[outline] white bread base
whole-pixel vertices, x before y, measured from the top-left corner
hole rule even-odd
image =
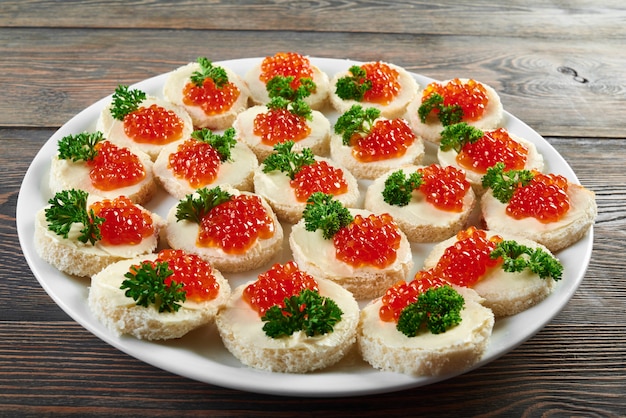
[[[316,278],[321,295],[328,297],[335,301],[343,313],[341,320],[336,324],[332,333],[319,336],[308,337],[301,331],[290,336],[276,339],[267,337],[262,329],[264,323],[256,312],[241,297],[243,291],[249,283],[236,288],[225,307],[218,314],[216,322],[219,333],[226,348],[245,365],[266,371],[288,373],[305,373],[331,366],[343,358],[351,349],[355,343],[359,316],[359,306],[351,294],[338,285],[327,280]]]
[[[420,376],[432,376],[443,375],[467,369],[479,361],[487,349],[494,324],[494,316],[490,310],[481,305],[481,299],[470,289],[456,288],[465,298],[465,305],[461,313],[462,320],[460,324],[440,334],[425,332],[414,337],[408,337],[397,330],[395,322],[384,322],[379,319],[379,310],[383,303],[379,299],[366,306],[361,312],[358,339],[358,344],[362,357],[375,368],[380,370]]]
[[[92,277],[88,297],[88,305],[95,317],[117,336],[124,335],[131,335],[139,339],[150,340],[165,340],[179,338],[196,328],[213,322],[219,308],[225,304],[230,295],[230,285],[218,270],[213,269],[213,273],[219,285],[219,293],[215,299],[199,303],[186,301],[182,305],[177,312],[165,312],[159,313],[157,308],[153,306],[144,307],[138,306],[132,298],[125,296],[125,291],[119,288],[125,279],[123,275],[130,270],[130,266],[146,260],[155,260],[158,255],[152,254],[145,257],[121,261],[109,266],[105,269]]]

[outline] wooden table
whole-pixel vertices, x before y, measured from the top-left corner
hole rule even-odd
[[[624,416],[626,412],[626,275],[623,269],[626,237],[625,162],[626,154],[626,11],[620,1],[575,1],[567,2],[513,1],[502,7],[490,1],[388,2],[182,1],[68,2],[0,1],[0,392],[0,416],[98,415],[109,416],[148,415],[268,416],[313,415],[407,416],[412,415],[463,416]],[[267,55],[290,50],[317,57],[384,60],[433,78],[471,77],[492,85],[500,94],[505,108],[537,130],[567,160],[583,184],[595,192],[600,212],[595,227],[594,251],[584,281],[562,312],[538,334],[508,354],[479,369],[440,383],[398,392],[363,397],[309,398],[270,396],[217,387],[173,375],[138,361],[105,344],[69,318],[47,295],[28,268],[20,249],[14,218],[20,184],[33,157],[52,133],[79,111],[110,93],[119,84],[132,84],[206,55],[214,61]]]

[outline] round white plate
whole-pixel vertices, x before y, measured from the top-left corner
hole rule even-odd
[[[103,106],[111,100],[109,96],[88,107],[62,126],[43,146],[32,162],[23,181],[17,203],[17,229],[24,255],[35,276],[45,290],[66,313],[92,333],[114,347],[140,360],[167,371],[192,379],[220,386],[253,392],[295,396],[342,396],[389,392],[434,383],[469,371],[461,370],[451,375],[434,377],[419,377],[377,371],[364,362],[355,351],[333,367],[317,372],[299,375],[264,372],[244,366],[225,349],[214,326],[203,327],[178,340],[165,342],[148,342],[129,337],[116,337],[94,318],[87,305],[89,280],[76,278],[61,273],[38,257],[33,243],[35,214],[52,196],[47,187],[50,160],[55,153],[58,140],[66,135],[95,130],[95,123]],[[592,252],[593,228],[581,241],[557,254],[564,266],[563,280],[559,282],[554,292],[539,304],[517,315],[496,322],[488,349],[481,361],[472,368],[477,368],[512,350],[543,328],[568,302],[584,277]],[[571,181],[578,183],[575,174],[560,154],[537,133],[517,118],[506,113],[506,126],[510,131],[533,142],[544,156],[547,171],[564,175]],[[344,60],[313,58],[312,62],[331,76],[359,62]],[[143,81],[132,86],[153,95],[162,96],[162,87],[168,74],[163,74]],[[163,191],[146,207],[164,216],[176,201]],[[250,58],[215,63],[230,68],[242,76],[261,58]],[[419,269],[431,245],[414,245],[415,270]],[[254,279],[259,271],[227,276],[233,288],[245,281]],[[419,84],[424,85],[434,80],[413,73]],[[290,256],[288,246],[278,261],[286,261]],[[327,114],[333,123],[338,115]],[[435,149],[431,146],[428,150],[433,157]]]

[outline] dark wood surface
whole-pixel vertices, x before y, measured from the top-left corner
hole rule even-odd
[[[502,6],[489,1],[440,2],[394,1],[271,2],[243,1],[77,1],[27,1],[0,1],[0,416],[169,416],[180,415],[231,416],[418,416],[626,416],[626,275],[623,268],[626,250],[626,105],[626,7],[619,1],[514,1]],[[130,84],[173,69],[202,55],[217,61],[267,55],[290,49],[310,56],[388,61],[433,78],[472,77],[496,87],[506,108],[544,136],[570,164],[583,184],[595,192],[599,208],[592,259],[583,283],[563,311],[534,337],[500,359],[469,373],[434,385],[397,392],[363,397],[309,399],[261,395],[207,385],[164,372],[121,353],[74,323],[46,294],[29,269],[20,250],[15,223],[16,202],[21,181],[34,155],[55,130],[82,109],[109,93],[119,84]]]

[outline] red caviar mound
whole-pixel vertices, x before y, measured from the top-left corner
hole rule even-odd
[[[326,194],[339,195],[346,193],[348,190],[348,186],[341,169],[333,167],[325,161],[317,161],[314,163],[303,167],[295,174],[294,179],[289,182],[294,191],[298,202],[306,202],[311,195],[316,192],[321,192]]]
[[[517,188],[514,193],[506,208],[506,213],[516,219],[521,219],[527,217],[533,217],[544,223],[555,222],[559,220],[566,214],[570,207],[570,202],[567,194],[568,182],[566,178],[560,175],[552,174],[543,174],[538,172],[534,172],[534,176],[530,183],[524,187]]]
[[[261,142],[266,145],[271,146],[290,140],[297,142],[302,140],[311,134],[311,129],[307,122],[306,118],[296,115],[286,109],[272,109],[267,112],[258,114],[254,120],[253,133],[261,138]]]
[[[400,93],[401,86],[398,80],[399,74],[397,70],[382,62],[365,63],[360,67],[366,72],[366,79],[372,81],[372,88],[365,92],[363,97],[363,101],[372,103],[376,103],[386,105],[393,101],[395,97]]]
[[[156,261],[167,262],[169,268],[173,273],[165,279],[164,283],[169,286],[172,281],[183,285],[183,288],[186,293],[186,300],[196,302],[202,302],[212,300],[216,298],[219,292],[219,284],[214,275],[211,265],[195,254],[188,253],[182,250],[165,249],[159,252]]]
[[[241,93],[238,87],[233,82],[228,82],[221,87],[217,87],[213,79],[208,76],[203,82],[202,87],[190,82],[186,84],[183,90],[183,103],[190,106],[197,106],[203,109],[204,113],[209,116],[216,115],[224,113],[230,109],[238,98]]]
[[[464,198],[470,186],[463,171],[459,170],[452,166],[442,167],[436,164],[433,164],[426,167],[416,170],[421,173],[423,182],[419,189],[425,196],[426,201],[432,204],[439,209],[446,211],[457,212],[462,211]]]
[[[153,103],[150,107],[141,107],[134,111],[129,113],[124,117],[123,124],[126,135],[137,143],[146,143],[158,145],[163,145],[181,139],[183,134],[184,123],[175,112],[166,109]]]
[[[307,78],[313,79],[313,71],[309,59],[297,53],[291,52],[279,52],[273,56],[264,58],[261,64],[261,72],[259,79],[265,84],[273,78],[277,76],[281,76],[286,77],[293,76],[294,80],[292,81],[291,86],[295,91],[300,85],[300,78]]]
[[[464,83],[460,79],[456,78],[444,84],[436,82],[430,83],[424,90],[422,96],[422,103],[435,93],[443,96],[443,106],[460,106],[463,112],[463,120],[470,121],[476,120],[482,117],[484,113],[489,101],[486,90],[479,82],[471,79]],[[437,113],[439,109],[434,109],[433,112]]]
[[[153,222],[150,214],[132,203],[129,199],[124,196],[120,196],[112,200],[106,199],[95,203],[90,207],[98,217],[104,218],[104,222],[100,226],[101,242],[110,245],[134,245],[138,244],[145,238],[153,234],[154,232]]]
[[[505,170],[519,170],[523,169],[526,163],[528,155],[528,148],[522,144],[512,139],[505,129],[500,128],[495,130],[486,132],[482,138],[475,142],[465,144],[459,154],[457,155],[456,160],[461,166],[482,174],[486,173],[487,169],[494,166],[496,163],[501,162],[505,164]]]
[[[179,178],[186,180],[192,188],[199,188],[211,184],[217,178],[221,163],[221,159],[219,153],[210,145],[204,142],[190,139],[178,146],[177,151],[170,155],[168,161],[168,168]]]
[[[386,160],[403,156],[416,139],[415,135],[406,121],[402,119],[378,119],[367,136],[363,137],[357,134],[351,139],[352,150],[352,154],[358,161],[367,162]]]
[[[108,141],[102,141],[95,145],[97,153],[94,159],[87,163],[91,168],[89,175],[92,185],[99,190],[109,191],[138,184],[146,177],[146,171],[138,156],[134,154],[127,148],[121,148]]]

